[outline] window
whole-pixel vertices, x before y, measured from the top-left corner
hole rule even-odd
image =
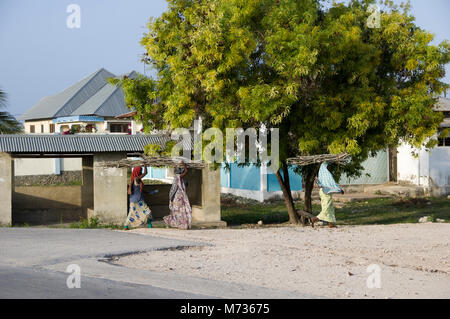
[[[41,133],[44,133],[44,125],[41,125]]]
[[[30,133],[35,133],[35,125],[30,125]]]
[[[443,146],[450,147],[450,137],[448,137],[443,139],[441,138],[439,138],[438,141],[438,146],[445,147]]]
[[[50,124],[49,128],[50,132],[50,133],[54,133],[55,131],[55,124]]]
[[[438,138],[438,146],[441,147],[450,147],[450,134],[445,138]],[[441,132],[442,131],[439,131],[439,135]]]
[[[110,126],[110,132],[113,133],[129,133],[129,124],[127,123],[111,123]]]

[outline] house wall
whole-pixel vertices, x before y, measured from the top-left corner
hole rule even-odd
[[[450,147],[437,147],[431,151],[429,162],[430,166],[430,176],[432,180],[433,184],[437,185],[446,194],[450,193]]]
[[[14,160],[15,164],[15,176],[45,175],[60,174],[61,171],[81,171],[81,158],[43,158],[29,159],[21,158]]]
[[[424,149],[420,150],[418,156],[414,157],[412,154],[413,149],[409,145],[403,144],[398,149],[398,181],[413,183],[414,185],[426,187],[431,194],[437,196],[450,193],[450,147],[437,147],[429,152]]]
[[[404,182],[411,183],[415,185],[420,186],[429,187],[429,153],[424,150],[420,150],[417,156],[413,156],[413,152],[417,152],[418,151],[406,144],[403,144],[397,148],[398,152],[397,159],[397,178],[399,182]]]
[[[30,129],[31,125],[34,125],[35,127],[35,133],[50,133],[50,124],[55,124],[52,122],[54,121],[50,119],[48,120],[26,121],[24,123],[24,129],[25,133],[31,133]],[[44,131],[41,130],[41,125],[44,125]],[[56,128],[55,126],[55,131],[57,132]]]
[[[339,184],[346,185],[356,185],[379,184],[383,184],[389,181],[388,156],[388,151],[379,151],[374,157],[370,157],[362,163],[363,169],[361,176],[356,178],[349,178],[345,173],[340,177]]]
[[[220,174],[221,182],[221,192],[232,194],[261,201],[276,198],[282,198],[282,193],[278,181],[275,174],[267,172],[264,167],[260,168],[254,166],[240,167],[236,164],[232,164],[228,172],[223,164]],[[388,157],[386,151],[381,151],[375,156],[368,159],[362,163],[364,170],[361,177],[357,178],[349,178],[345,175],[341,176],[340,184],[347,185],[376,184],[382,184],[387,182],[389,177],[388,170]],[[294,172],[293,168],[289,168],[289,175],[292,193],[294,198],[300,198],[302,189],[302,176]]]
[[[80,158],[65,158],[61,159],[15,159],[15,176],[45,175],[60,174],[61,171],[81,171],[82,163]],[[50,124],[55,124],[55,133],[57,134],[63,131],[62,128],[67,127],[68,130],[73,125],[84,125],[91,124],[95,125],[98,133],[109,133],[109,128],[108,124],[113,123],[127,123],[132,122],[132,127],[135,127],[133,134],[142,128],[142,124],[136,124],[134,120],[116,120],[112,118],[108,118],[103,122],[68,122],[54,123],[53,119],[30,121],[24,121],[25,133],[31,134],[30,129],[31,124],[35,126],[35,134],[50,134]],[[41,125],[44,125],[44,131],[41,130]],[[113,134],[125,134],[123,133],[110,133]]]

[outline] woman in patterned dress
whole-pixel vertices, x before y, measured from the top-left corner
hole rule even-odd
[[[148,221],[149,228],[151,228],[151,222],[152,218],[150,209],[144,200],[143,195],[144,184],[142,179],[147,173],[147,167],[144,167],[144,174],[141,167],[135,167],[132,172],[130,184],[128,188],[128,193],[130,196],[130,201],[129,212],[124,226],[124,230],[128,230],[130,226],[133,227],[138,227],[144,224]]]
[[[169,195],[169,203],[170,215],[164,217],[164,220],[167,226],[182,229],[188,229],[191,227],[192,217],[192,212],[188,197],[186,192],[185,185],[183,178],[187,173],[187,165],[183,162],[184,168],[175,168],[175,174],[171,189]]]

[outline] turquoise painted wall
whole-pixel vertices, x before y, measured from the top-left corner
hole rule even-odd
[[[238,167],[237,163],[231,164],[230,175],[231,173],[230,180],[230,188],[236,188],[250,190],[260,190],[260,175],[259,168],[254,166]]]
[[[161,179],[166,177],[166,169],[164,168],[157,168],[153,167],[151,171],[151,177],[154,178],[159,178]]]
[[[226,169],[225,168],[225,164],[222,164],[221,170],[220,171],[221,187],[229,187],[228,173]]]
[[[292,192],[293,191],[303,190],[302,189],[302,176],[298,174],[295,173],[292,168],[289,168],[289,178]],[[275,174],[267,174],[267,189],[269,192],[276,191],[281,191],[281,189]]]

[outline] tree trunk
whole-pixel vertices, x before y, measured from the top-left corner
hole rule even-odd
[[[320,164],[314,164],[307,168],[304,168],[303,178],[304,180],[305,190],[304,188],[305,193],[304,210],[305,212],[312,213],[312,191],[314,187],[314,182],[320,168]]]
[[[284,172],[282,177],[279,169],[275,174],[279,183],[280,187],[282,191],[286,206],[288,211],[289,219],[290,223],[297,224],[299,224],[301,221],[299,217],[295,208],[292,196],[290,187],[289,178]],[[284,169],[285,164],[282,164],[282,165]]]

